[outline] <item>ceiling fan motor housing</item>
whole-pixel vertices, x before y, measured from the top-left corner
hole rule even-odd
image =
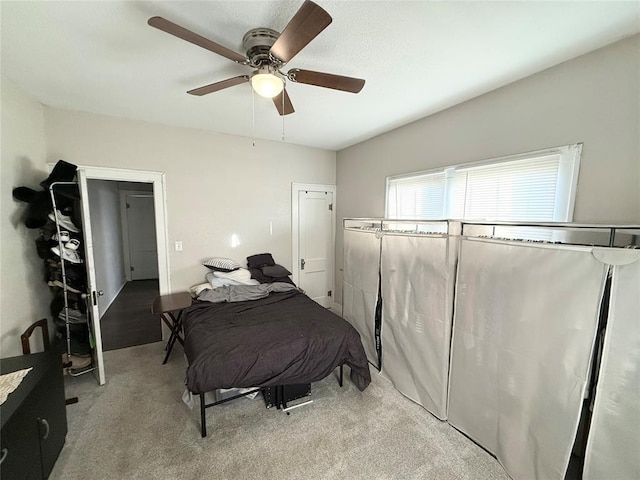
[[[251,66],[259,68],[259,67],[273,64],[273,58],[269,56],[269,52],[272,46],[281,34],[277,31],[267,28],[256,28],[248,31],[243,38],[243,47],[249,60]]]

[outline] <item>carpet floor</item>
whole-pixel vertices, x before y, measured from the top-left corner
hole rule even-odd
[[[350,382],[346,367],[344,388],[338,386],[336,373],[311,386],[313,403],[293,410],[287,415],[273,408],[267,410],[261,395],[252,400],[243,398],[207,409],[208,437],[201,439],[198,402],[190,410],[182,401],[186,362],[178,344],[166,366],[161,364],[164,344],[159,342],[105,353],[107,385],[99,387],[91,374],[65,379],[67,397],[79,396],[79,403],[67,407],[69,429],[65,445],[51,475],[51,479],[224,479],[364,479],[509,480],[497,460],[445,422],[440,421],[395,390],[389,382],[373,372],[372,384],[362,393]]]

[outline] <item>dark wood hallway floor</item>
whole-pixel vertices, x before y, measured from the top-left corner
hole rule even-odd
[[[151,313],[151,306],[155,298],[159,293],[158,280],[138,280],[127,283],[102,317],[100,322],[102,335],[103,351],[113,350],[160,341],[161,337],[161,322],[160,317]]]

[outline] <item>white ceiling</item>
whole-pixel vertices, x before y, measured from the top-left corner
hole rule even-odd
[[[296,112],[284,119],[285,142],[337,150],[436,112],[640,31],[640,2],[546,1],[459,2],[403,1],[317,1],[333,18],[333,23],[290,62],[284,70],[295,67],[364,78],[368,82],[358,95],[290,82],[287,87]],[[251,90],[247,83],[202,97],[186,95],[187,90],[252,71],[215,54],[146,25],[149,17],[159,15],[243,54],[241,46],[243,34],[253,27],[268,27],[281,31],[303,1],[163,1],[13,2],[1,0],[1,72],[48,106],[105,114],[165,124],[199,128],[250,137],[281,140],[284,123],[270,100],[256,96],[254,128]]]

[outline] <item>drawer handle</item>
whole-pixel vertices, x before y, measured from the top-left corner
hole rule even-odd
[[[2,464],[6,458],[8,454],[8,449],[6,448],[2,448],[0,459],[0,464]]]
[[[46,430],[42,438],[46,440],[48,438],[50,431],[50,427],[46,419],[40,419],[40,420],[42,424],[45,428]]]

